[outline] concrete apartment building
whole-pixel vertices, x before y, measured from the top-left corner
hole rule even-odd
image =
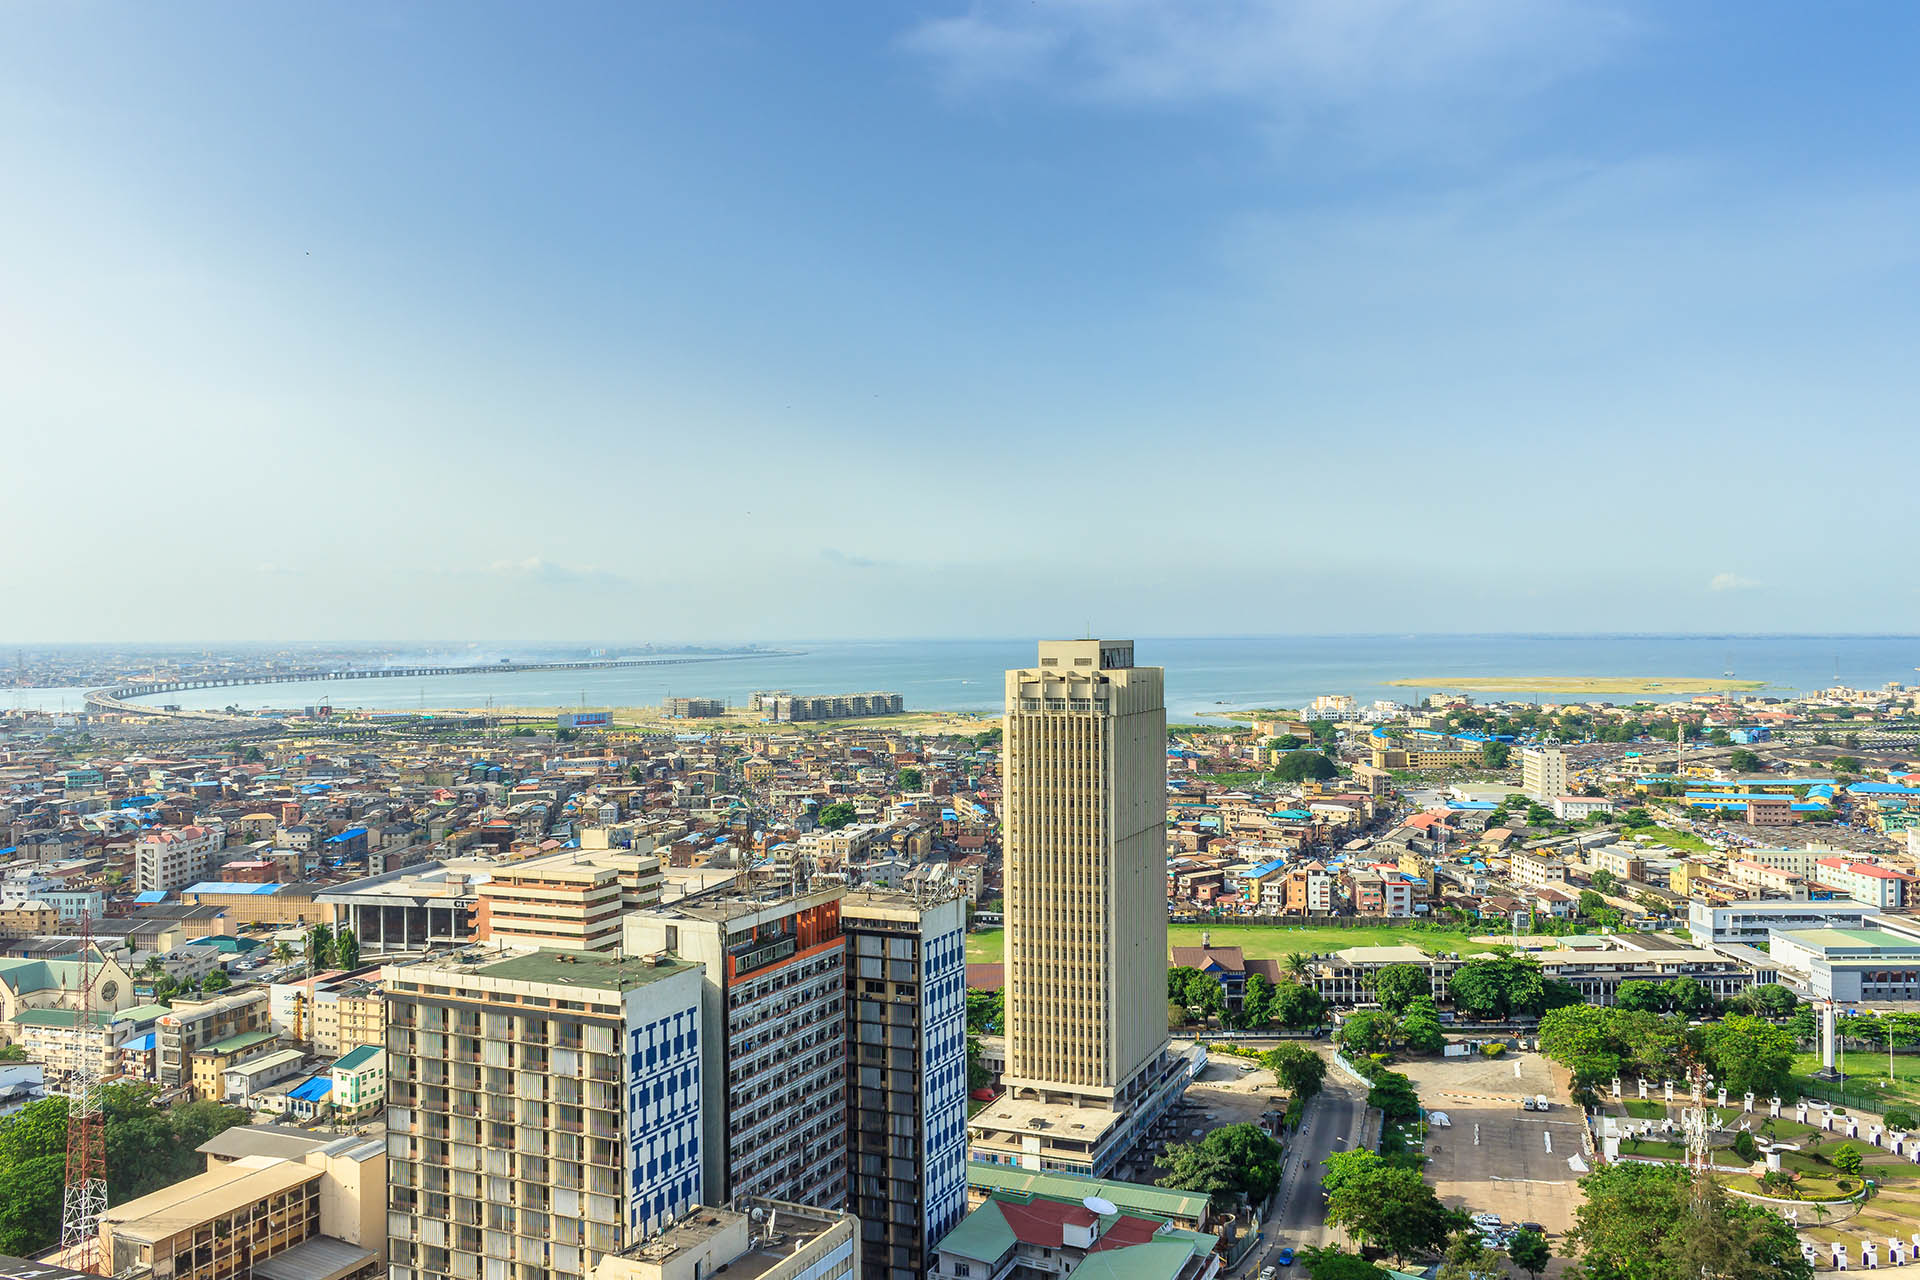
[[[1805,902],[1810,895],[1806,878],[1798,873],[1751,860],[1739,859],[1728,863],[1727,873],[1733,882],[1766,897]]]
[[[1006,1051],[1003,1097],[969,1122],[972,1155],[979,1160],[1103,1175],[1183,1088],[1186,1067],[1170,1054],[1163,1004],[1168,940],[1165,900],[1166,740],[1162,669],[1134,666],[1131,641],[1041,642],[1036,667],[1007,672],[1003,739]]]
[[[1557,855],[1537,853],[1523,850],[1514,854],[1510,861],[1510,875],[1514,882],[1522,886],[1533,887],[1565,884],[1569,877],[1569,869],[1564,859]]]
[[[1367,869],[1353,872],[1348,883],[1355,915],[1367,917],[1394,918],[1411,917],[1414,913],[1416,886],[1397,870]]]
[[[686,697],[669,697],[663,700],[662,709],[664,714],[673,718],[712,718],[722,716],[726,707],[719,699]]]
[[[730,883],[624,919],[626,954],[672,953],[702,968],[706,996],[702,1014],[703,1071],[708,1082],[703,1117],[706,1197],[719,1203],[744,1195],[831,1205],[844,1203],[847,1187],[846,941],[841,920],[842,888],[793,893],[784,886],[757,891]]]
[[[1917,877],[1868,861],[1858,861],[1845,857],[1822,857],[1815,864],[1814,876],[1821,883],[1846,893],[1853,901],[1882,910],[1898,909],[1905,906],[1908,886]]]
[[[1334,876],[1324,865],[1315,860],[1301,865],[1288,867],[1282,881],[1283,898],[1280,907],[1282,912],[1291,915],[1332,915]]]
[[[476,938],[496,944],[590,951],[617,951],[621,938],[622,892],[617,870],[574,859],[570,853],[500,865],[478,884],[475,916]]]
[[[1529,747],[1521,749],[1522,791],[1529,799],[1544,805],[1568,792],[1565,754],[1561,749],[1552,747]]]
[[[201,999],[175,998],[169,1012],[157,1021],[157,1082],[166,1089],[193,1085],[194,1056],[200,1051],[240,1036],[269,1031],[269,989],[261,985]]]
[[[141,892],[170,892],[205,879],[215,864],[215,859],[224,848],[224,829],[215,824],[162,828],[144,833],[134,842],[134,877],[136,889]]]
[[[903,710],[903,695],[893,692],[867,692],[850,694],[802,696],[754,694],[754,709],[768,711],[776,722],[797,722],[901,714]]]
[[[177,1280],[372,1280],[386,1273],[382,1215],[386,1159],[384,1145],[378,1138],[346,1137],[314,1143],[308,1134],[281,1138],[278,1131],[249,1134],[241,1130],[258,1151],[227,1160],[208,1154],[208,1171],[146,1196],[110,1207],[100,1223],[102,1269],[113,1275],[141,1273]]]
[[[666,957],[625,959],[599,952],[473,949],[454,959],[388,968],[387,1106],[390,1280],[540,1280],[585,1277],[600,1258],[617,1253],[702,1202],[702,985],[698,968]]]
[[[967,1072],[965,1009],[965,903],[959,896],[923,903],[902,892],[855,892],[841,900],[841,923],[847,940],[848,1118],[849,1209],[861,1222],[865,1280],[920,1280],[932,1262],[932,1246],[965,1215]]]
[[[814,1206],[744,1196],[727,1208],[705,1208],[627,1252],[602,1259],[593,1272],[591,1280],[702,1280],[728,1272],[745,1280],[847,1280],[861,1272],[862,1248],[853,1216]]]

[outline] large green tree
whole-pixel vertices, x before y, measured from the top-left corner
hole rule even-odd
[[[1338,770],[1334,762],[1318,750],[1300,750],[1286,753],[1273,768],[1272,775],[1278,781],[1296,783],[1312,780],[1325,780],[1337,776]]]
[[[1762,1097],[1784,1093],[1789,1089],[1795,1044],[1790,1031],[1758,1017],[1730,1015],[1701,1029],[1702,1050],[1718,1082],[1735,1095],[1750,1092]]]
[[[1437,1252],[1444,1247],[1451,1233],[1465,1225],[1465,1216],[1444,1207],[1418,1170],[1394,1166],[1372,1152],[1349,1152],[1327,1158],[1328,1173],[1322,1182],[1328,1196],[1326,1220],[1360,1241],[1386,1251],[1396,1259]]]
[[[195,1148],[224,1129],[249,1120],[244,1111],[208,1101],[165,1108],[155,1107],[156,1087],[146,1084],[117,1083],[105,1086],[100,1094],[105,1133],[109,1202],[116,1204],[170,1185],[205,1170],[204,1157]],[[55,1096],[32,1104],[0,1121],[0,1253],[26,1257],[57,1244],[63,1200],[67,1099]]]
[[[1396,1020],[1384,1011],[1363,1010],[1347,1015],[1338,1032],[1338,1041],[1342,1050],[1351,1056],[1385,1052],[1391,1049],[1397,1038],[1398,1026]]]
[[[1755,984],[1740,992],[1728,1002],[1729,1007],[1743,1013],[1772,1018],[1785,1018],[1793,1013],[1799,1002],[1797,995],[1790,988],[1778,983]]]
[[[1373,975],[1373,994],[1376,1001],[1389,1012],[1397,1016],[1405,1012],[1409,1003],[1416,998],[1431,996],[1431,982],[1426,966],[1410,963],[1386,965]]]
[[[850,802],[834,802],[821,807],[815,817],[816,825],[828,830],[837,830],[851,822],[856,815],[855,807]]]
[[[976,1034],[991,1034],[1000,1032],[1004,1023],[1004,991],[969,989],[965,996],[966,1022],[969,1031]]]
[[[1262,1054],[1262,1064],[1274,1073],[1277,1082],[1291,1094],[1310,1097],[1321,1089],[1327,1069],[1325,1060],[1309,1047],[1296,1043],[1284,1043]]]
[[[1401,1123],[1418,1117],[1420,1107],[1417,1093],[1409,1077],[1399,1072],[1386,1071],[1378,1074],[1373,1080],[1367,1098],[1368,1106],[1381,1112],[1386,1123]]]
[[[1575,1211],[1576,1225],[1566,1238],[1571,1254],[1578,1257],[1585,1280],[1811,1280],[1812,1272],[1802,1258],[1795,1233],[1780,1216],[1758,1205],[1732,1198],[1709,1177],[1696,1182],[1693,1173],[1679,1166],[1619,1163],[1587,1175],[1580,1181],[1585,1200]]]
[[[1501,1275],[1503,1269],[1498,1253],[1486,1243],[1477,1231],[1470,1228],[1455,1233],[1444,1252],[1437,1274],[1437,1280],[1490,1280]]]
[[[1196,1143],[1170,1144],[1162,1161],[1167,1172],[1158,1185],[1209,1194],[1219,1205],[1238,1200],[1256,1204],[1271,1195],[1280,1182],[1282,1152],[1280,1144],[1260,1124],[1240,1123],[1214,1129]]]
[[[1551,1255],[1549,1244],[1540,1233],[1530,1230],[1521,1230],[1511,1237],[1506,1247],[1508,1255],[1515,1264],[1527,1272],[1530,1277],[1538,1275],[1547,1268]]]
[[[1274,1018],[1274,984],[1262,974],[1255,973],[1248,976],[1243,989],[1239,1020],[1243,1026],[1254,1028],[1266,1027]]]
[[[1444,1046],[1445,1039],[1434,1003],[1429,997],[1418,997],[1409,1003],[1400,1021],[1399,1032],[1400,1043],[1407,1051],[1419,1053],[1439,1053]]]
[[[1519,1014],[1539,1014],[1545,1006],[1547,993],[1543,973],[1538,962],[1528,957],[1494,953],[1471,957],[1460,966],[1450,983],[1449,990],[1456,1008],[1476,1018],[1500,1020]]]
[[[1272,999],[1275,1019],[1288,1028],[1301,1029],[1317,1026],[1324,1022],[1328,1004],[1316,989],[1299,982],[1283,982],[1276,985]]]
[[[320,924],[312,927],[307,933],[306,950],[310,965],[316,971],[327,969],[333,967],[334,940],[331,926]]]
[[[1359,1255],[1334,1247],[1309,1247],[1299,1251],[1298,1260],[1311,1280],[1391,1280],[1389,1273],[1367,1261]]]

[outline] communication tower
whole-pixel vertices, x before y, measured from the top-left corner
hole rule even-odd
[[[107,1208],[104,1120],[100,1096],[100,1058],[93,1046],[93,984],[98,976],[90,916],[82,913],[78,967],[78,999],[75,1024],[76,1064],[69,1085],[65,1178],[60,1261],[66,1267],[89,1274],[99,1274],[98,1242],[100,1222]]]

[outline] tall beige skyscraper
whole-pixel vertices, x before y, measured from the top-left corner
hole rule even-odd
[[[1036,667],[1007,672],[1003,749],[1007,1059],[1004,1098],[977,1116],[971,1129],[974,1158],[1105,1174],[1139,1133],[1177,1094],[1182,1065],[1169,1058],[1165,1006],[1167,939],[1165,875],[1166,723],[1162,669],[1134,666],[1131,641],[1042,642]]]

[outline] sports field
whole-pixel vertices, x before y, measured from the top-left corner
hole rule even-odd
[[[1247,957],[1282,960],[1291,953],[1322,953],[1362,946],[1412,945],[1428,952],[1478,953],[1492,949],[1486,944],[1476,943],[1466,931],[1387,925],[1349,928],[1276,926],[1225,923],[1169,925],[1170,946],[1199,946],[1204,932],[1215,946],[1239,946]],[[968,935],[966,956],[969,962],[999,962],[1002,958],[1002,930],[982,930]]]

